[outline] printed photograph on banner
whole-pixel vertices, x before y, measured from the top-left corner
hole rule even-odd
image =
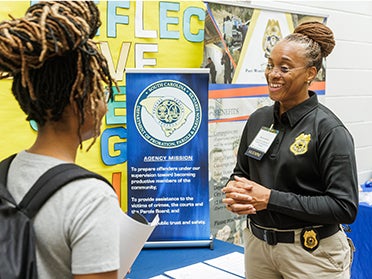
[[[242,48],[241,54],[241,58],[238,63],[236,70],[236,73],[233,78],[233,83],[265,84],[266,80],[264,74],[268,58],[272,49],[276,43],[293,30],[293,25],[290,14],[281,12],[255,9],[251,20],[246,40]]]
[[[320,17],[316,17],[298,14],[285,13],[281,12],[255,9],[251,20],[247,36],[242,49],[240,59],[236,68],[235,74],[233,78],[233,83],[240,83],[259,84],[266,83],[264,73],[270,52],[277,42],[292,32],[297,25],[303,22],[310,21],[323,21],[324,19]],[[319,80],[324,80],[323,71],[318,74]]]
[[[204,46],[205,44],[203,66],[210,69],[210,83],[231,84],[237,63],[238,63],[243,44],[245,40],[253,9],[230,5],[214,3],[206,3],[207,10],[206,12]]]
[[[267,59],[273,46],[281,39],[293,31],[297,25],[307,21],[325,21],[324,17],[311,16],[307,15],[281,12],[271,10],[255,9],[250,7],[232,3],[228,4],[210,3],[206,2],[206,10],[203,67],[210,68],[210,83],[225,84],[266,84],[264,72],[267,63]],[[324,81],[325,75],[324,67],[318,74],[317,81]]]

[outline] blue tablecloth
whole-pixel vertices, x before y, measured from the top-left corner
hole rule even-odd
[[[155,276],[164,274],[164,272],[174,269],[179,268],[218,257],[234,252],[239,252],[244,253],[243,247],[217,240],[214,240],[214,248],[212,249],[204,247],[195,248],[155,248],[143,249],[137,258],[133,266],[132,266],[130,274],[127,275],[127,279],[147,279]]]
[[[351,231],[346,234],[352,239],[355,246],[356,250],[354,254],[354,258],[352,267],[351,271],[352,275],[352,279],[372,279],[372,262],[371,258],[372,254],[372,207],[367,204],[360,203],[359,209],[357,217],[354,223],[350,225]]]

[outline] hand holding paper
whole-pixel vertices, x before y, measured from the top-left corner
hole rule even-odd
[[[138,255],[151,234],[160,220],[158,214],[149,225],[146,219],[141,216],[136,215],[132,218],[127,215],[128,214],[123,213],[120,218],[121,218],[120,223],[120,268],[118,274],[118,279],[123,279],[126,275]]]

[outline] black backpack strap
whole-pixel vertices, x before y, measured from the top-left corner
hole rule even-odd
[[[45,202],[58,190],[63,186],[75,180],[87,178],[94,178],[102,180],[111,186],[111,185],[105,178],[98,174],[92,172],[75,164],[69,163],[61,164],[54,167],[45,172],[35,183],[19,204],[19,206],[24,213],[30,218],[33,218]]]
[[[13,159],[15,158],[16,154],[14,154],[12,155],[0,162],[0,198],[4,199],[14,205],[16,205],[16,203],[15,201],[8,190],[6,186],[7,184],[7,176],[9,167]]]

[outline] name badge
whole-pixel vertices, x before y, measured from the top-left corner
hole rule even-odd
[[[268,150],[274,141],[279,132],[278,130],[273,129],[265,127],[262,127],[250,145],[245,153],[245,155],[258,160],[261,160],[264,155]]]

